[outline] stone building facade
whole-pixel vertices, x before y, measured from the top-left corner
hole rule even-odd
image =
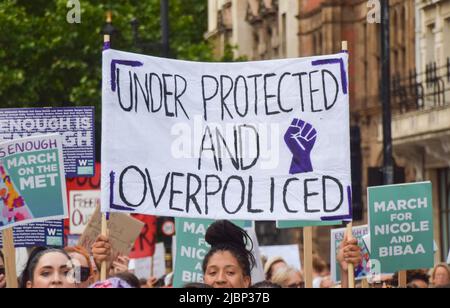
[[[250,60],[308,56],[335,53],[341,51],[341,41],[348,41],[350,60],[349,76],[350,81],[351,126],[359,127],[361,137],[361,152],[362,200],[365,205],[367,185],[378,183],[379,168],[383,165],[380,83],[381,60],[380,53],[380,25],[377,21],[379,1],[372,0],[209,0],[209,27],[206,36],[215,44],[217,56],[222,54],[226,45],[235,46],[235,56],[244,56]],[[437,259],[447,258],[450,238],[450,30],[450,0],[390,0],[391,72],[392,83],[391,94],[393,119],[392,128],[394,158],[399,171],[398,178],[407,182],[431,180],[434,188],[435,236],[440,248]],[[329,228],[318,228],[314,236],[317,250],[326,256],[329,249]],[[366,204],[363,217],[357,224],[367,223]]]

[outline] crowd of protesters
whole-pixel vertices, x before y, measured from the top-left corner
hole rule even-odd
[[[159,288],[172,286],[173,272],[158,279],[154,277],[147,279],[140,280],[128,269],[129,258],[125,256],[120,256],[115,260],[111,260],[112,247],[107,236],[99,236],[91,248],[91,253],[81,247],[68,247],[61,249],[39,247],[34,249],[30,254],[27,262],[18,280],[19,288]],[[184,288],[303,288],[305,284],[304,277],[302,272],[288,265],[282,257],[274,257],[264,261],[265,281],[252,281],[251,273],[257,262],[251,251],[252,241],[247,232],[228,221],[221,220],[214,223],[206,230],[205,241],[212,246],[202,263],[204,283],[187,283]],[[432,270],[416,270],[407,272],[407,278],[408,288],[450,288],[450,268],[445,264],[439,264]],[[338,252],[337,258],[341,271],[342,283],[339,287],[348,287],[347,281],[349,264],[357,265],[362,261],[361,252],[356,240],[350,240],[344,239]],[[316,254],[313,259],[313,288],[330,288],[337,287],[331,280],[328,264]],[[398,283],[398,273],[390,277],[385,277],[371,287],[396,287]],[[6,288],[4,257],[0,250],[0,288]],[[106,262],[109,269],[107,280],[100,281],[99,272],[102,262]]]

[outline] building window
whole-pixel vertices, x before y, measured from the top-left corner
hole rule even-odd
[[[286,58],[287,56],[287,22],[286,13],[284,13],[283,12],[281,21],[282,23],[281,27],[282,27],[281,31],[282,49],[282,57]]]
[[[431,24],[427,27],[426,38],[427,49],[426,54],[426,64],[430,63],[435,62],[435,35],[434,33],[435,29],[435,24]]]
[[[444,23],[444,34],[443,36],[444,40],[443,45],[444,43],[444,50],[448,52],[450,49],[450,18],[447,18]],[[446,61],[446,59],[443,60]],[[447,54],[448,56],[448,53]]]
[[[446,260],[450,247],[450,168],[439,170],[439,194],[440,216],[441,250],[441,254],[442,260]]]

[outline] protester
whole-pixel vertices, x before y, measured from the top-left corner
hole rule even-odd
[[[330,275],[330,273],[328,265],[319,255],[315,254],[313,256],[313,277],[326,277]]]
[[[125,281],[117,277],[112,277],[106,280],[102,281],[100,281],[95,283],[91,286],[88,288],[97,289],[131,289],[132,287]]]
[[[450,271],[449,266],[444,263],[443,263],[436,265],[434,269],[431,276],[432,280],[432,283],[434,287],[443,287],[449,285],[450,285]]]
[[[5,263],[3,254],[0,249],[0,289],[5,288],[6,288],[6,282],[5,267]]]
[[[313,256],[313,288],[331,288],[333,285],[330,275],[330,273],[329,268],[327,264],[319,255],[315,254]]]
[[[187,283],[189,284],[185,284],[184,287],[186,289],[204,289],[213,288],[210,285],[202,283]]]
[[[88,288],[91,284],[95,282],[94,272],[92,264],[89,255],[88,251],[84,248],[79,246],[72,247],[67,247],[63,250],[71,257],[74,268],[75,278],[76,284],[78,288]]]
[[[148,280],[144,278],[140,278],[142,279],[139,279],[140,288],[144,289],[149,288],[148,284]]]
[[[248,288],[251,284],[251,271],[257,262],[251,251],[246,248],[248,243],[253,246],[252,240],[244,230],[225,220],[220,220],[213,223],[208,229],[205,236],[206,242],[211,245],[211,249],[204,259],[203,264],[204,279],[205,283],[215,288]]]
[[[273,257],[268,259],[264,266],[264,269],[265,277],[267,281],[271,281],[273,274],[277,272],[280,269],[288,266],[287,264],[282,257],[278,256],[277,257]]]
[[[101,264],[104,262],[110,263],[111,261],[111,249],[112,247],[107,236],[99,235],[94,243],[91,248],[91,251],[96,265],[98,270],[102,269],[101,268]]]
[[[425,289],[429,287],[429,282],[430,278],[426,271],[417,270],[415,271],[409,271],[408,276],[408,284],[414,287]]]
[[[271,282],[275,284],[279,285],[284,288],[304,288],[304,281],[300,271],[288,266],[289,267],[284,267],[279,269],[273,276]]]
[[[341,274],[342,288],[349,288],[348,281],[348,272],[349,264],[353,264],[355,268],[362,262],[362,258],[361,249],[358,245],[358,240],[354,238],[349,241],[347,233],[346,233],[343,240],[340,245],[338,253],[336,257],[338,262],[341,269]]]
[[[22,288],[75,288],[76,286],[73,274],[73,265],[70,256],[63,250],[59,249],[37,248],[31,253],[21,277],[20,286]]]
[[[280,285],[273,283],[269,281],[261,281],[263,282],[259,282],[251,286],[250,288],[255,289],[273,288],[283,288]]]
[[[92,253],[97,269],[101,269],[101,264],[105,261],[107,264],[108,272],[110,277],[119,274],[117,273],[128,272],[130,260],[128,256],[119,255],[116,259],[111,262],[112,246],[107,236],[99,235],[94,243],[91,248]]]
[[[120,273],[128,272],[129,265],[130,259],[126,256],[119,255],[113,262],[110,269],[110,276],[114,276]]]
[[[429,283],[430,277],[425,270],[410,270],[408,271],[407,272],[407,288],[418,288],[425,289],[429,287]],[[391,285],[396,288],[399,284],[399,280],[398,273],[395,273],[392,279]]]
[[[141,285],[139,279],[133,274],[129,272],[122,272],[115,274],[113,277],[119,278],[127,283],[133,288],[137,289],[141,288]]]

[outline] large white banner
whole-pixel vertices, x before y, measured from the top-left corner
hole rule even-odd
[[[158,58],[106,49],[103,54],[102,187],[102,211],[124,211],[161,216],[225,219],[266,220],[307,220],[346,219],[350,218],[351,190],[348,76],[348,53],[308,58],[238,63],[199,63]]]

